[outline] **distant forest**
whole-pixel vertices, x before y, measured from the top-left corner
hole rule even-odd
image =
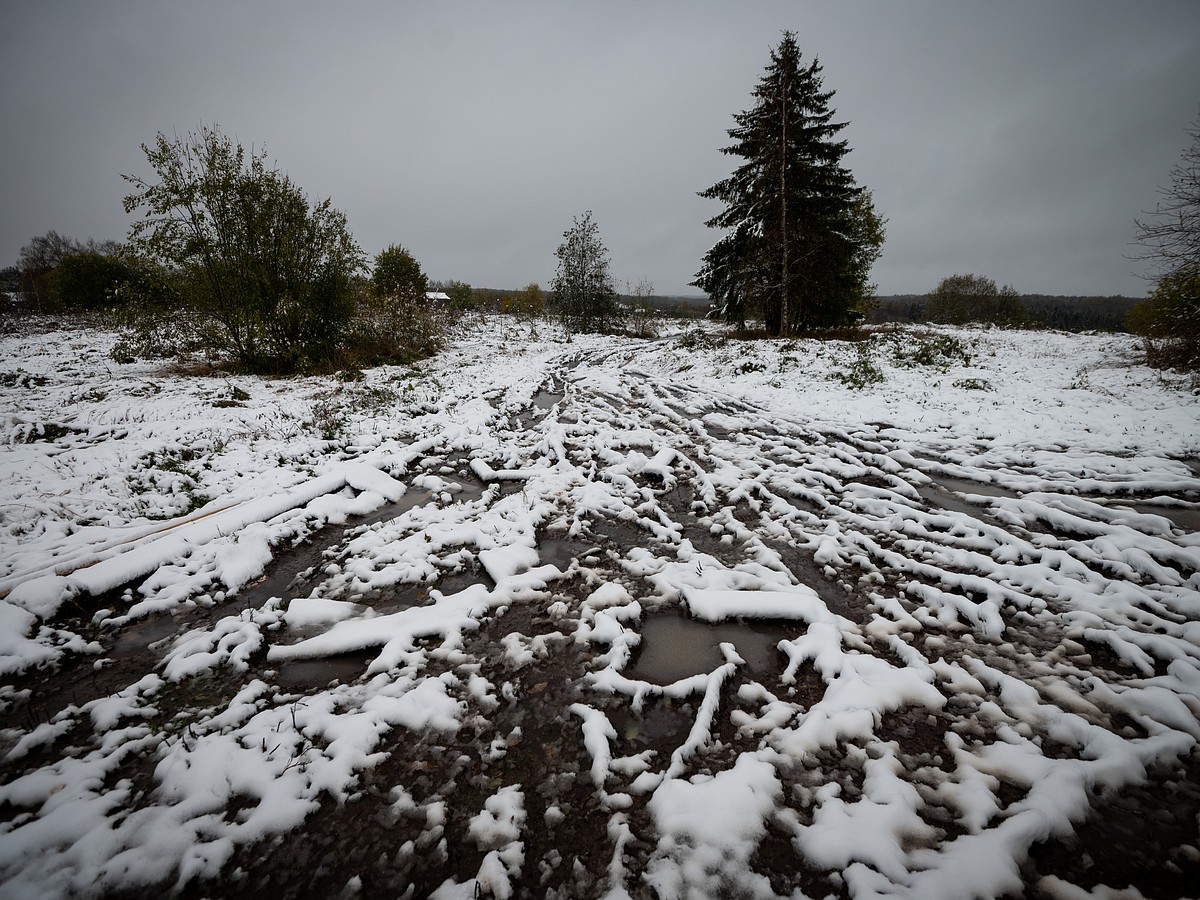
[[[1028,294],[1018,296],[1028,315],[1029,327],[1042,327],[1074,332],[1089,331],[1125,331],[1125,316],[1142,299],[1120,296],[1068,296]],[[867,320],[872,324],[897,323],[923,323],[927,295],[899,294],[880,296],[878,306]],[[645,296],[618,295],[621,301],[630,305],[651,306],[664,315],[686,318],[703,318],[711,306],[709,299],[701,295]],[[517,294],[514,290],[484,288],[475,290],[477,301],[498,303],[500,298]]]
[[[1064,296],[1033,294],[1019,295],[1019,300],[1026,310],[1030,325],[1069,331],[1125,331],[1125,315],[1142,300],[1123,296]],[[926,295],[891,295],[879,297],[879,304],[868,320],[875,324],[892,322],[917,323],[925,321]]]
[[[1065,296],[1029,294],[1018,297],[1027,312],[1030,325],[1067,331],[1125,331],[1125,316],[1141,299],[1121,296]],[[926,295],[905,294],[881,296],[877,307],[867,321],[873,324],[894,323],[921,323],[925,321]],[[710,307],[708,299],[701,296],[655,296],[648,299],[621,297],[627,302],[637,299],[648,303],[664,313],[688,317],[702,317]]]

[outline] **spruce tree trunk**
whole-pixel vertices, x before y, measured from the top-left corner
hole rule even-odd
[[[782,256],[781,261],[781,279],[780,292],[779,327],[772,331],[768,329],[772,335],[778,335],[785,329],[789,336],[793,330],[791,326],[790,293],[789,247],[787,213],[787,158],[788,140],[787,129],[788,125],[787,102],[787,75],[786,70],[780,84],[779,107],[782,121],[779,154],[780,176],[780,232]]]
[[[778,297],[773,296],[769,298],[764,307],[764,323],[767,333],[772,336],[780,336],[782,329],[782,307]]]

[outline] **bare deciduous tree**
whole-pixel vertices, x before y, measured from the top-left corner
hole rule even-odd
[[[1183,270],[1194,274],[1200,271],[1200,117],[1187,129],[1193,143],[1183,152],[1180,162],[1172,168],[1170,187],[1160,188],[1161,199],[1154,211],[1147,213],[1148,218],[1135,221],[1138,231],[1137,239],[1144,249],[1140,257],[1153,263],[1158,277]]]
[[[1161,200],[1147,220],[1136,220],[1138,242],[1144,247],[1140,257],[1153,265],[1155,285],[1150,297],[1131,312],[1127,320],[1127,328],[1145,337],[1148,361],[1155,366],[1200,370],[1200,121],[1199,117],[1188,130],[1192,142],[1172,170],[1170,187],[1160,188]]]

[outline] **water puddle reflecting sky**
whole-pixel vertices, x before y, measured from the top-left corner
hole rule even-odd
[[[342,684],[352,682],[362,675],[377,654],[377,647],[372,649],[328,656],[316,659],[304,659],[285,662],[277,666],[274,682],[282,688],[296,690],[322,689],[335,680]]]
[[[803,624],[756,621],[751,623],[727,622],[712,624],[693,619],[680,612],[666,612],[649,615],[642,624],[640,630],[642,640],[625,674],[632,678],[665,685],[697,674],[710,672],[725,662],[718,646],[724,642],[732,643],[746,663],[746,670],[754,676],[766,676],[783,671],[787,660],[777,646],[780,641],[793,639],[803,631]]]

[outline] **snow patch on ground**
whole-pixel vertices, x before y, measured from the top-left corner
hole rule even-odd
[[[592,837],[603,889],[622,896],[779,895],[772,877],[857,896],[996,897],[1029,889],[1022,868],[1037,843],[1069,836],[1096,803],[1195,753],[1200,731],[1200,534],[1189,519],[1200,503],[1200,402],[1133,361],[1129,338],[953,329],[879,336],[860,348],[833,341],[726,343],[709,327],[648,342],[590,335],[507,348],[485,321],[421,367],[372,369],[358,387],[327,379],[175,378],[146,363],[109,368],[110,335],[63,331],[0,338],[4,366],[20,375],[0,381],[0,702],[6,712],[30,701],[22,680],[61,664],[125,671],[111,635],[170,614],[188,624],[153,644],[155,663],[99,698],[60,704],[44,722],[11,723],[0,735],[7,773],[0,790],[0,884],[10,897],[176,890],[220,877],[245,848],[307,826],[320,805],[359,803],[361,782],[406,740],[487,733],[489,717],[551,687],[522,683],[521,673],[569,649],[583,659],[563,710],[586,760],[581,773],[604,825]],[[527,858],[534,828],[578,826],[533,784],[486,780],[459,837],[483,859],[477,871],[453,872],[434,896],[516,896],[570,863]],[[647,618],[668,609],[717,628],[779,627],[765,667],[725,640],[711,665],[663,685],[636,675]],[[226,613],[290,545],[374,512],[313,564],[301,587]],[[614,721],[656,708],[684,723],[651,747],[634,746]],[[938,337],[968,346],[971,364],[913,365],[909,346]],[[446,842],[444,800],[419,806],[401,783],[394,807]],[[1048,897],[1142,896],[1135,888],[1107,893],[1046,874],[1035,887]],[[472,639],[523,611],[551,622],[538,633],[510,630],[481,652]],[[284,683],[287,666],[338,662],[349,667],[302,689]],[[882,368],[884,382],[857,392],[840,377],[864,352]],[[549,563],[548,537],[578,545],[574,562]],[[769,838],[791,852],[768,872],[758,857]],[[489,737],[493,763],[520,743],[516,732]],[[538,389],[561,386],[559,402],[535,404]]]

